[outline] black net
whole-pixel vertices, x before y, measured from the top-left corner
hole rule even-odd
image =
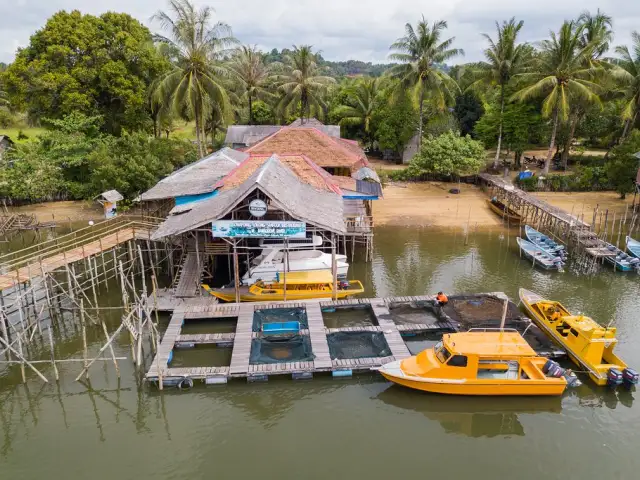
[[[373,358],[390,356],[391,352],[382,332],[340,332],[327,335],[331,359]]]
[[[297,308],[282,308],[257,310],[254,312],[253,323],[253,332],[260,332],[263,324],[268,323],[275,323],[292,321],[296,321],[300,322],[300,329],[308,329],[308,322],[305,308],[295,307]]]
[[[389,306],[390,315],[395,324],[399,325],[422,324],[434,324],[441,320],[438,316],[432,303],[428,302],[412,302],[410,303],[394,303]]]
[[[315,358],[312,352],[310,340],[308,336],[298,335],[284,339],[280,338],[276,340],[263,338],[259,339],[253,339],[250,356],[250,364],[271,364],[293,362],[311,361]]]
[[[491,295],[461,295],[459,296],[451,296],[447,305],[443,307],[441,313],[446,319],[461,323],[463,328],[482,327],[492,327],[499,326],[503,311],[504,304],[504,300]],[[523,316],[516,305],[513,302],[509,302],[507,311],[506,322],[517,321]]]

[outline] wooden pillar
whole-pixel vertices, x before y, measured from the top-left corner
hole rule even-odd
[[[337,272],[336,251],[336,238],[335,234],[332,234],[332,297],[335,302],[337,299]]]
[[[234,281],[235,289],[236,303],[240,303],[240,286],[239,267],[237,247],[237,242],[235,239],[233,242],[233,259]]]

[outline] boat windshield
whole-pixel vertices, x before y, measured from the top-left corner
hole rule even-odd
[[[449,351],[444,347],[443,342],[440,342],[434,346],[434,351],[439,361],[444,364],[448,360],[451,355]]]

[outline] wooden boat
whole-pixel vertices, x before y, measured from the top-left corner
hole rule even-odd
[[[488,204],[491,209],[504,220],[506,220],[510,224],[520,224],[522,219],[518,213],[511,209],[495,198],[487,199]]]
[[[240,287],[240,301],[245,302],[270,301],[281,301],[285,299],[285,285],[286,287],[286,300],[296,300],[322,298],[331,299],[333,294],[333,276],[329,270],[317,270],[313,271],[289,272],[285,275],[278,273],[275,283],[267,283],[263,281],[259,281],[248,287]],[[338,281],[336,296],[340,299],[363,293],[364,289],[362,284],[359,280]],[[206,285],[201,285],[207,292],[225,302],[236,302],[236,288],[213,289]]]
[[[521,288],[519,292],[520,299],[532,319],[548,336],[565,349],[573,362],[588,372],[590,378],[598,385],[606,385],[612,369],[622,375],[633,372],[613,351],[617,343],[616,329],[612,327],[603,327],[590,318],[582,315],[573,315],[562,305],[556,301],[547,300],[535,293]],[[560,314],[553,316],[556,311]]]
[[[567,256],[567,253],[564,246],[556,242],[549,237],[529,226],[525,224],[524,230],[526,239],[553,257],[559,257],[565,260]]]
[[[561,257],[550,255],[539,247],[532,243],[519,237],[516,240],[519,247],[524,256],[536,265],[548,270],[555,270],[562,271],[564,263]]]
[[[518,332],[510,329],[489,331],[489,329],[473,329],[468,332],[445,334],[442,340],[432,348],[406,359],[392,362],[376,368],[386,379],[403,386],[427,392],[458,395],[561,395],[567,386],[567,379],[563,377],[548,377],[543,372],[544,365],[550,362],[546,358],[538,356]]]
[[[639,258],[640,258],[640,242],[637,241],[628,236],[626,238],[626,243],[627,249],[634,257]]]
[[[606,243],[606,247],[610,252],[615,253],[615,255],[605,257],[606,261],[615,266],[614,269],[618,271],[627,272],[636,271],[640,272],[640,259],[631,256],[615,246],[609,243]]]

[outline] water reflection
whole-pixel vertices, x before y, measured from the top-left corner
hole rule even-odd
[[[525,430],[519,419],[519,414],[531,414],[548,413],[559,414],[562,409],[562,397],[468,397],[427,394],[391,385],[374,398],[388,405],[404,410],[409,410],[420,413],[431,420],[439,422],[446,432],[471,437],[524,436]]]

